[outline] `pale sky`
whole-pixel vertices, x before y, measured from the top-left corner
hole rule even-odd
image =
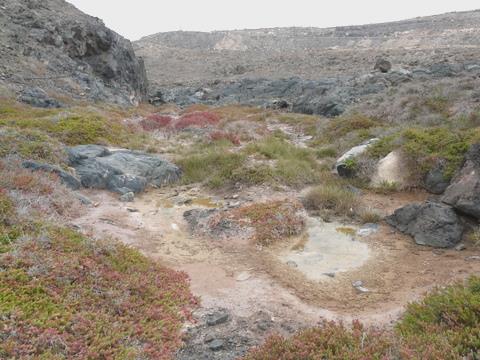
[[[84,12],[103,19],[107,26],[131,40],[136,40],[141,37],[159,32],[179,30],[207,31],[218,30],[247,29],[293,26],[304,27],[325,27],[366,24],[399,20],[454,11],[474,10],[480,8],[479,0],[405,0],[399,1],[377,0],[274,0],[243,0],[239,1],[217,0],[68,0]]]

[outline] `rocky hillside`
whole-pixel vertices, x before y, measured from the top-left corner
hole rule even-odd
[[[205,103],[209,104],[226,103],[238,103],[269,106],[274,100],[283,100],[283,105],[297,112],[312,113],[330,116],[343,112],[350,105],[371,94],[381,93],[392,86],[411,81],[421,82],[455,76],[476,76],[479,69],[480,37],[480,11],[460,12],[391,23],[322,29],[314,28],[283,28],[211,32],[213,33],[185,32],[160,33],[143,38],[135,43],[136,53],[145,59],[148,74],[157,98],[180,104]],[[379,58],[388,60],[386,68],[373,73],[375,64]]]
[[[147,87],[146,77],[143,62],[135,56],[131,43],[106,27],[100,19],[88,16],[63,0],[0,0],[0,25],[2,29],[0,33],[0,85],[6,85],[17,93],[21,93],[24,100],[41,106],[56,106],[60,104],[49,97],[72,96],[77,99],[101,101],[123,104],[132,104],[144,99]]]

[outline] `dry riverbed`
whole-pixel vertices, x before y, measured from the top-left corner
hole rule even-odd
[[[415,300],[435,285],[443,285],[480,271],[480,261],[467,261],[475,252],[469,247],[462,251],[433,249],[416,245],[410,238],[395,231],[383,222],[377,226],[364,226],[342,222],[323,222],[320,218],[308,217],[306,233],[280,242],[270,247],[262,247],[233,239],[217,239],[192,235],[183,216],[185,211],[198,208],[227,208],[254,201],[299,196],[295,194],[276,193],[266,189],[253,189],[239,193],[238,198],[228,200],[224,194],[215,196],[195,187],[153,189],[137,197],[133,203],[121,203],[115,195],[101,191],[83,191],[94,203],[85,215],[74,222],[82,231],[96,238],[111,237],[136,248],[146,255],[164,264],[187,273],[191,279],[191,289],[200,299],[200,306],[195,315],[195,321],[185,327],[186,346],[178,355],[178,359],[233,359],[260,342],[271,332],[290,334],[303,327],[314,326],[324,319],[348,322],[357,319],[369,325],[390,325],[397,319],[408,302]],[[424,193],[390,195],[364,194],[364,199],[376,210],[385,215],[402,205],[426,198]]]

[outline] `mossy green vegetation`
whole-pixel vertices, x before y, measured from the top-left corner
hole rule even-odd
[[[409,355],[409,358],[434,359],[458,359],[464,357],[474,359],[480,357],[480,277],[472,277],[464,284],[458,284],[434,291],[421,301],[417,303],[413,303],[408,306],[406,312],[396,328],[398,334],[402,337],[404,345],[404,353]]]
[[[0,157],[8,151],[7,141],[16,145],[17,155],[41,159],[48,161],[53,160],[52,150],[60,143],[67,145],[91,144],[112,145],[141,149],[150,145],[146,135],[129,127],[119,120],[120,115],[117,109],[112,109],[105,111],[99,109],[76,107],[64,109],[38,109],[10,101],[0,101],[0,125],[2,129],[0,136],[3,143],[0,147]],[[20,138],[15,143],[12,139],[11,133]],[[24,140],[28,140],[32,144],[23,144]],[[128,115],[125,110],[123,116]]]
[[[299,186],[319,181],[325,169],[316,161],[314,152],[309,149],[299,148],[282,139],[273,136],[249,144],[244,149],[237,151],[233,148],[231,143],[223,141],[197,145],[191,152],[182,154],[177,161],[184,172],[183,182],[188,183],[202,182],[213,188],[231,185],[238,182],[248,185],[256,185],[265,183],[272,184],[282,184],[292,186]]]

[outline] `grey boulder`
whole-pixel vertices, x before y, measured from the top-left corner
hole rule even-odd
[[[62,183],[71,189],[77,190],[82,186],[79,180],[70,174],[58,167],[53,165],[47,164],[38,163],[33,161],[26,161],[22,163],[23,168],[29,169],[33,171],[42,171],[55,174],[59,177]]]
[[[427,173],[424,179],[424,186],[427,191],[433,194],[440,195],[447,189],[449,185],[449,181],[445,178],[444,173],[444,169],[441,164],[437,164],[436,166]]]
[[[380,140],[377,138],[373,138],[359,145],[352,148],[341,156],[336,162],[335,167],[335,171],[339,176],[344,177],[351,177],[355,175],[355,169],[353,165],[355,160],[361,155],[365,153],[370,146]]]
[[[465,164],[459,173],[453,180],[451,184],[446,190],[442,199],[443,202],[452,206],[458,211],[480,220],[480,144],[474,144],[469,150],[466,156]]]
[[[411,204],[396,210],[393,215],[386,218],[387,223],[396,228],[400,231],[413,237],[417,244],[439,248],[448,248],[453,247],[460,242],[463,234],[464,228],[459,217],[451,207],[445,204],[430,202],[426,202],[422,204]]]
[[[68,149],[70,165],[75,168],[83,186],[88,188],[107,189],[122,194],[130,192],[137,193],[141,192],[146,188],[148,184],[159,187],[172,183],[180,179],[181,175],[180,169],[175,165],[157,156],[147,154],[128,150],[110,151],[103,147],[95,145],[82,145]]]

